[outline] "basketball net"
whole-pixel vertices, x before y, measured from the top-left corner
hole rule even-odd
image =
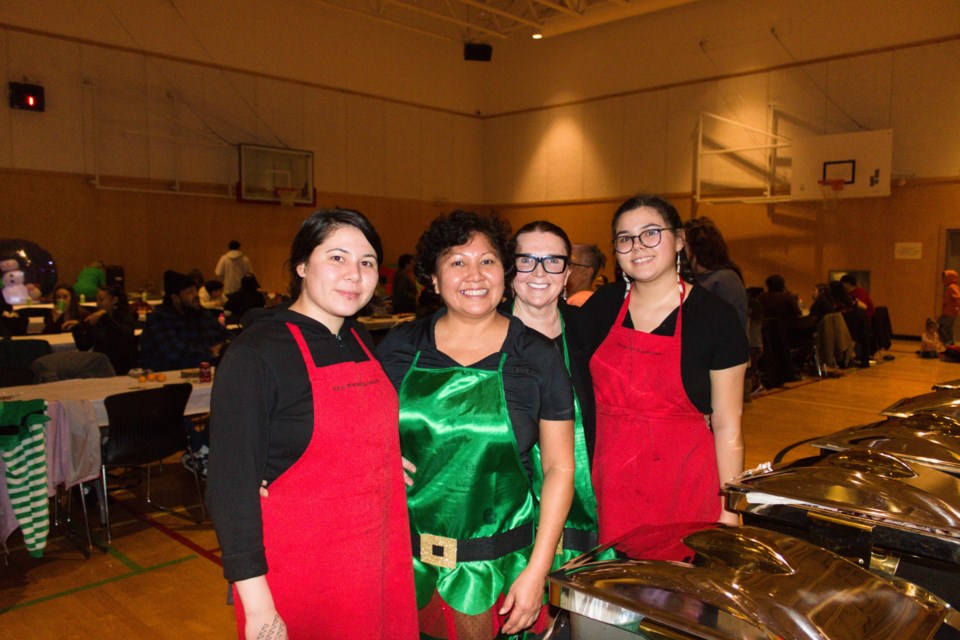
[[[287,206],[291,207],[295,205],[295,199],[300,190],[290,187],[277,187],[275,192],[279,199],[281,206]]]
[[[842,190],[843,190],[845,182],[841,179],[832,179],[830,180],[818,180],[821,189],[823,200],[823,209],[825,210],[837,208]]]

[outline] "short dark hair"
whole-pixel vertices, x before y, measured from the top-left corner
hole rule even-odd
[[[769,276],[764,280],[768,291],[773,292],[785,291],[786,287],[785,280],[781,275],[775,274]]]
[[[208,293],[218,290],[222,290],[224,287],[224,283],[221,281],[213,279],[215,280],[209,280],[205,282],[204,287]]]
[[[416,277],[422,286],[430,286],[436,272],[438,261],[454,247],[467,244],[475,234],[481,234],[486,237],[503,264],[505,273],[505,286],[509,286],[512,272],[508,267],[513,264],[513,256],[509,244],[510,224],[495,215],[482,216],[472,211],[456,210],[448,214],[435,218],[421,236],[416,247],[417,252]]]
[[[840,282],[844,284],[848,284],[851,286],[856,287],[858,283],[856,276],[852,274],[845,274],[840,278]]]
[[[572,245],[566,232],[559,226],[549,221],[541,220],[537,220],[524,225],[514,233],[510,241],[510,252],[515,255],[517,247],[517,240],[519,236],[526,233],[539,232],[552,234],[558,237],[562,242],[564,246],[566,255],[569,259],[572,251]]]
[[[675,229],[674,234],[683,235],[683,222],[676,208],[668,201],[658,196],[647,194],[639,194],[622,203],[615,212],[611,222],[611,240],[615,239],[617,224],[620,217],[629,212],[643,208],[653,209],[661,218],[666,228]],[[691,282],[695,279],[685,253],[682,249],[678,254],[680,258],[680,273],[684,280]]]
[[[228,249],[231,250],[238,250],[241,246],[240,242],[236,240],[231,240],[228,244]]]
[[[297,272],[297,267],[307,261],[315,248],[324,242],[328,236],[341,227],[350,226],[359,230],[374,249],[378,265],[382,263],[383,253],[381,239],[371,222],[359,211],[347,209],[334,208],[316,210],[303,222],[293,241],[287,267],[291,275],[290,288],[290,295],[293,300],[298,299],[301,292],[302,278]]]
[[[240,284],[241,289],[249,291],[258,291],[260,287],[259,281],[252,272],[247,272],[242,276]]]
[[[398,268],[403,269],[414,260],[414,256],[410,254],[406,253],[400,256],[398,260]]]

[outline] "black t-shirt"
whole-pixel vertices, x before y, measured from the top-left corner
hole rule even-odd
[[[508,354],[503,369],[503,384],[508,411],[521,458],[528,470],[528,451],[539,440],[539,420],[564,421],[573,419],[573,404],[570,379],[564,366],[562,355],[553,341],[526,326],[515,317],[507,316],[511,322],[501,351],[492,354],[470,367],[482,370],[497,370],[502,352]],[[392,329],[378,346],[376,354],[388,376],[398,390],[418,351],[420,355],[418,367],[429,369],[463,366],[436,348],[434,328],[437,320],[446,313],[445,307],[433,315]]]
[[[699,286],[688,287],[689,293],[684,301],[681,343],[681,374],[683,385],[689,399],[698,410],[705,414],[712,413],[709,371],[726,369],[747,362],[749,358],[749,345],[736,311],[731,305]],[[625,283],[617,282],[601,287],[583,306],[577,327],[586,357],[592,357],[609,332],[624,301]],[[656,335],[674,335],[678,310],[674,310],[652,333]],[[628,311],[623,324],[624,328],[633,328],[632,320]]]
[[[247,327],[226,351],[216,371],[211,400],[211,451],[206,497],[222,551],[224,574],[227,580],[234,581],[265,575],[267,568],[263,545],[262,524],[258,488],[262,480],[273,481],[304,454],[313,434],[314,416],[313,392],[303,357],[286,323],[291,322],[301,330],[316,365],[322,367],[345,362],[365,362],[368,358],[353,333],[353,329],[372,352],[372,341],[367,331],[354,320],[345,320],[339,334],[334,335],[321,323],[287,308],[257,311],[247,316]]]

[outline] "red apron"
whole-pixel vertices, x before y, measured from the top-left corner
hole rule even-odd
[[[313,436],[304,454],[269,486],[269,497],[261,499],[264,546],[269,569],[266,577],[277,609],[292,639],[416,640],[418,633],[406,499],[400,459],[397,396],[381,367],[357,337],[369,360],[365,362],[348,362],[317,368],[299,327],[288,323],[306,364],[312,387],[314,418]],[[240,599],[235,597],[239,637],[243,639],[244,615]]]
[[[690,401],[683,386],[681,374],[681,345],[683,288],[681,284],[681,301],[673,336],[661,336],[622,327],[630,302],[629,290],[611,331],[591,358],[590,366],[596,398],[596,445],[592,476],[598,504],[599,541],[605,543],[641,525],[701,521],[714,522],[720,515],[719,483],[714,440],[705,418]]]

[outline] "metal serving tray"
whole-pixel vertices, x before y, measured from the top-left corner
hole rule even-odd
[[[853,427],[808,442],[813,446],[828,451],[841,451],[856,447],[863,447],[893,455],[912,463],[916,463],[960,476],[960,418],[932,411],[917,412],[906,418],[892,418],[871,424]]]
[[[555,635],[573,640],[597,640],[646,638],[659,640],[701,638],[713,640],[745,640],[783,638],[800,640],[931,639],[944,624],[957,627],[956,613],[944,601],[901,579],[880,577],[823,548],[779,532],[747,526],[735,528],[699,523],[679,526],[639,528],[614,544],[627,558],[620,560],[597,560],[597,554],[608,548],[609,544],[576,559],[548,577],[551,603],[564,610],[554,628]],[[648,555],[663,556],[663,548],[686,556],[685,561],[645,560]]]

